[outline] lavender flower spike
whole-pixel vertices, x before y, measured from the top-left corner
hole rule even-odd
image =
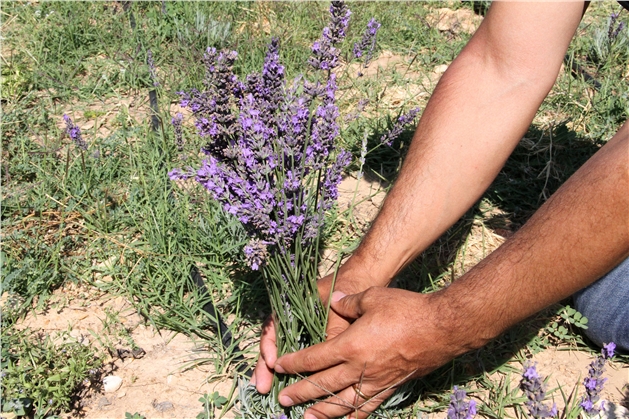
[[[264,264],[265,260],[267,256],[267,248],[266,243],[260,240],[256,239],[251,239],[249,243],[244,247],[244,252],[247,263],[253,270],[259,270]]]
[[[322,37],[317,41],[314,42],[311,48],[312,56],[308,62],[316,69],[327,70],[331,70],[338,65],[339,50],[334,46],[345,38],[348,25],[351,13],[343,1],[333,1],[330,7],[331,21],[329,26],[323,29]]]
[[[611,39],[612,41],[616,39],[620,33],[624,28],[625,27],[625,23],[624,22],[620,22],[616,29],[614,31],[611,36],[612,36]]]
[[[588,374],[584,381],[586,392],[580,405],[588,415],[597,415],[602,409],[596,405],[600,398],[600,394],[607,379],[601,377],[605,370],[605,362],[614,356],[614,351],[616,346],[612,341],[611,343],[606,344],[601,351],[601,355],[590,364]]]
[[[183,136],[182,127],[183,115],[180,113],[178,113],[172,118],[171,123],[172,123],[175,135],[175,139],[178,151],[183,151]]]
[[[618,13],[614,13],[609,16],[608,32],[608,41],[612,41],[615,39],[614,32],[616,22],[619,15]]]
[[[82,137],[81,131],[79,127],[73,123],[72,119],[68,115],[64,114],[63,118],[66,123],[66,132],[73,141],[77,147],[83,150],[87,150],[88,147],[87,144]]]
[[[369,63],[372,58],[376,43],[376,36],[377,32],[381,25],[379,22],[378,23],[373,17],[369,22],[360,42],[354,44],[353,54],[355,58],[359,58],[365,55],[364,63],[364,67],[367,67]]]
[[[380,138],[380,142],[389,146],[391,146],[393,141],[401,134],[405,126],[413,122],[415,118],[420,111],[420,108],[415,108],[404,114],[402,114],[398,119],[392,128]]]
[[[155,88],[159,86],[159,81],[158,83],[153,57],[151,49],[147,50],[147,64],[149,68],[149,74]]]
[[[520,387],[527,397],[526,405],[532,418],[541,418],[556,417],[557,413],[557,408],[555,404],[550,409],[542,403],[546,395],[546,389],[541,379],[536,370],[536,365],[529,362],[525,363],[525,369],[520,383]]]
[[[456,386],[454,386],[453,391],[448,409],[447,416],[448,419],[472,419],[476,414],[476,403],[473,399],[468,402],[465,402],[466,394],[465,390],[460,389]]]

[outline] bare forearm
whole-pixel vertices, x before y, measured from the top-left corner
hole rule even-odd
[[[469,343],[469,348],[480,346],[509,327],[551,304],[569,296],[599,278],[629,256],[629,124],[625,124],[612,140],[571,177],[512,238],[464,276],[442,292],[440,298],[459,316],[452,325],[462,328],[458,336]]]
[[[578,10],[566,24],[565,36],[543,55],[515,47],[516,43],[501,45],[501,41],[491,40],[492,34],[505,19],[488,19],[467,46],[452,64],[439,83],[419,123],[407,157],[398,179],[370,231],[355,254],[361,265],[367,264],[377,282],[371,285],[385,285],[408,263],[421,253],[477,201],[495,177],[531,122],[537,109],[553,84],[572,33],[580,18],[579,5],[571,5]],[[512,19],[518,24],[526,24],[517,19]]]

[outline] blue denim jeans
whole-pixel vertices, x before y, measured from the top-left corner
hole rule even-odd
[[[612,341],[616,344],[618,349],[626,353],[629,352],[629,257],[607,274],[589,286],[579,291],[573,296],[576,308],[583,315],[588,318],[588,329],[583,332],[595,343],[601,346]]]

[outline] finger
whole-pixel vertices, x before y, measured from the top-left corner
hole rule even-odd
[[[336,392],[349,386],[351,382],[355,382],[358,378],[352,378],[347,372],[347,366],[343,365],[338,365],[305,378],[287,387],[280,392],[278,398],[280,403],[284,406],[290,406],[303,403],[310,400],[331,396]]]
[[[394,393],[395,389],[389,389],[383,392],[378,392],[372,391],[373,395],[365,389],[359,388],[361,395],[350,386],[338,393],[314,405],[307,409],[304,415],[304,419],[324,419],[342,417],[348,415],[352,418],[359,419],[363,419],[378,408],[388,397]],[[362,397],[367,395],[367,398]]]
[[[359,294],[346,295],[339,291],[335,291],[332,295],[331,308],[340,316],[350,319],[356,319],[363,315],[364,311],[363,304],[363,299],[365,292],[357,293]]]
[[[265,321],[262,327],[262,332],[260,342],[260,355],[251,379],[251,384],[255,385],[258,392],[265,394],[269,393],[271,388],[274,374],[273,367],[277,358],[276,338],[274,325],[271,315]]]
[[[264,360],[269,369],[273,369],[277,358],[276,333],[275,330],[274,323],[270,315],[265,321],[262,327],[262,333],[260,341],[260,355]]]
[[[255,385],[257,391],[262,394],[268,394],[271,390],[274,373],[272,369],[268,367],[262,356],[260,356],[253,372],[251,380],[251,384]]]
[[[317,281],[317,285],[319,294],[321,299],[324,304],[327,304],[327,302],[330,297],[332,286],[334,279],[334,275],[327,275]]]
[[[340,316],[333,311],[330,311],[328,321],[326,328],[326,341],[334,338],[340,334],[348,328],[350,324],[348,320]]]
[[[338,350],[344,345],[337,345],[338,339],[334,339],[308,347],[297,352],[284,355],[275,361],[274,368],[276,372],[292,374],[308,372],[314,372],[335,366],[347,360],[346,353],[351,352],[347,347],[347,341],[342,352]]]

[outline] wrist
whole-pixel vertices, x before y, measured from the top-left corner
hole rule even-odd
[[[458,356],[470,351],[481,348],[501,333],[495,331],[495,322],[490,321],[490,314],[487,307],[468,293],[463,284],[453,284],[446,288],[429,295],[433,301],[435,309],[440,311],[440,327],[452,338],[450,343],[454,356]]]
[[[353,255],[341,265],[336,273],[332,273],[322,278],[318,281],[318,286],[321,297],[326,301],[333,291],[340,291],[347,295],[356,294],[364,291],[371,287],[385,287],[389,285],[390,280],[376,275],[371,271],[367,267],[363,260],[355,255]]]

